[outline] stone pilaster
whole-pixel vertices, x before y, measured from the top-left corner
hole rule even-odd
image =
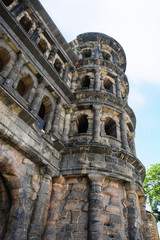
[[[74,72],[73,75],[71,85],[71,89],[74,90],[76,89],[76,84],[77,86],[76,81],[78,76],[77,72]]]
[[[100,138],[100,114],[101,106],[94,105],[93,107],[94,109],[94,122],[93,137],[93,142],[99,142]]]
[[[20,71],[24,64],[24,61],[23,54],[20,53],[18,56],[18,60],[16,62],[9,75],[4,84],[4,86],[8,88],[10,90],[12,90],[12,87],[17,78]]]
[[[99,59],[100,55],[100,53],[99,46],[97,46],[95,50],[95,54],[94,58],[97,59]]]
[[[87,132],[88,134],[92,134],[93,130],[93,118],[88,116],[87,118],[88,120],[88,127]]]
[[[127,131],[125,121],[125,115],[122,111],[120,122],[121,136],[122,146],[124,149],[129,150],[128,142],[127,137]]]
[[[54,60],[55,56],[55,55],[57,51],[55,48],[52,48],[50,52],[48,57],[48,61],[52,64]]]
[[[103,208],[104,208],[102,198],[103,200],[102,188],[102,184],[104,180],[104,175],[93,173],[94,174],[89,174],[88,177],[90,180],[90,184],[89,203],[89,238],[87,239],[94,240],[102,240],[102,231],[103,225],[101,221],[101,217]]]
[[[37,45],[40,39],[41,29],[42,28],[36,28],[33,33],[31,37],[31,40],[35,42]]]
[[[116,94],[117,98],[122,99],[121,92],[120,83],[118,77],[116,80]]]
[[[57,230],[56,228],[56,224],[59,218],[60,206],[61,201],[63,198],[63,194],[62,189],[63,185],[65,182],[65,178],[61,177],[57,178],[56,177],[53,181],[53,184],[51,197],[50,208],[48,216],[47,224],[46,229],[44,233],[43,240],[48,240],[57,238],[56,237]]]
[[[136,240],[141,240],[139,228],[138,230],[137,226],[137,219],[138,215],[137,211],[137,207],[136,198],[137,200],[136,188],[134,184],[133,183],[130,183],[126,184],[127,204],[128,226],[128,231],[129,239]]]
[[[31,112],[35,115],[37,115],[38,114],[41,103],[41,98],[42,100],[43,93],[45,86],[43,82],[41,82],[38,86],[36,91],[35,96],[31,104],[31,108],[30,106]]]
[[[98,68],[95,73],[95,90],[98,90],[96,91],[100,90],[100,71]]]
[[[45,131],[47,134],[52,128],[52,124],[54,116],[55,108],[55,104],[52,108],[52,110],[49,115],[46,122]]]
[[[26,6],[24,2],[23,0],[23,2],[16,5],[13,9],[12,11],[11,9],[11,11],[15,18],[16,17],[21,13],[24,12],[25,8],[26,10]]]
[[[150,240],[150,233],[148,227],[147,221],[146,208],[146,200],[145,196],[143,196],[139,198],[141,212],[141,216],[143,223],[143,236],[145,240]]]
[[[106,89],[104,87],[104,79],[102,74],[100,79],[101,81],[101,90],[102,90]]]
[[[59,132],[59,130],[61,122],[61,116],[62,110],[63,106],[62,108],[62,103],[60,99],[59,100],[56,106],[55,110],[54,119],[52,127],[52,130],[55,134]]]
[[[130,144],[131,150],[134,155],[136,155],[135,142],[134,140],[135,136],[133,135],[130,140]]]
[[[70,128],[70,124],[71,114],[69,109],[67,109],[66,112],[64,126],[62,140],[66,142],[68,142],[68,137]]]
[[[42,175],[41,185],[38,197],[37,202],[35,206],[34,213],[32,218],[32,222],[30,227],[29,236],[28,240],[40,240],[44,230],[44,222],[46,214],[46,213],[48,210],[49,199],[51,190],[50,186],[51,186],[52,173],[49,169],[43,168],[41,169],[43,176]]]
[[[92,75],[90,78],[90,82],[89,89],[93,89],[94,87],[94,77]]]
[[[65,83],[67,81],[70,68],[69,63],[67,63],[66,62],[65,67],[64,73],[63,80]]]

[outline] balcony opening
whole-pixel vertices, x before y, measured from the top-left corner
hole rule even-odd
[[[106,135],[107,135],[117,138],[116,123],[112,118],[108,117],[105,122],[105,131]]]
[[[81,81],[81,87],[84,88],[89,88],[90,84],[90,77],[88,76],[86,76],[82,78]]]
[[[26,32],[30,32],[28,31],[30,30],[32,26],[32,22],[31,21],[28,17],[24,16],[20,19],[20,21],[19,22]]]
[[[2,0],[3,3],[7,6],[11,5],[14,1],[15,0]]]
[[[62,66],[62,64],[60,60],[58,59],[56,59],[54,65],[54,66],[58,73],[59,71],[60,73]]]
[[[110,59],[110,54],[104,51],[103,51],[102,55],[104,60],[105,60],[109,61]]]
[[[0,70],[1,72],[10,60],[10,54],[9,53],[5,48],[1,47],[0,48]]]
[[[84,115],[80,115],[78,118],[78,133],[86,133],[88,129],[88,119],[86,114],[82,114]]]
[[[23,75],[18,84],[16,89],[19,94],[20,94],[26,101],[28,97],[29,97],[31,89],[32,89],[33,85],[33,81],[29,74],[23,74]]]
[[[47,49],[47,43],[44,39],[40,39],[40,42],[39,40],[38,46],[42,53],[45,53]]]
[[[91,57],[91,49],[87,49],[83,51],[83,56],[84,58],[88,58]]]
[[[38,114],[39,125],[40,129],[41,129],[45,130],[45,126],[49,115],[51,112],[52,108],[52,104],[50,99],[46,96],[44,97],[43,97],[40,108]]]
[[[112,93],[113,93],[113,84],[110,80],[106,78],[105,80],[104,78],[104,88],[108,91]]]

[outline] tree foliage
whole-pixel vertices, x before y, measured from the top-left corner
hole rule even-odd
[[[155,165],[151,165],[151,166],[147,171],[145,179],[143,185],[144,185],[145,193],[147,197],[147,199],[151,207],[151,210],[155,216],[158,222],[159,220],[160,222],[160,164],[153,164]]]

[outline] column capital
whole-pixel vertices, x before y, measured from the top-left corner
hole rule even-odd
[[[102,185],[104,181],[106,176],[104,174],[90,173],[89,172],[88,177],[91,182],[100,182]]]
[[[93,108],[96,112],[96,110],[100,112],[100,111],[102,108],[102,106],[98,105],[93,105]]]
[[[56,176],[55,172],[54,172],[50,169],[48,165],[45,165],[40,168],[40,173],[41,175],[45,175],[46,177],[51,179],[52,177]]]
[[[119,115],[121,116],[121,120],[125,122],[127,121],[127,116],[126,118],[125,112],[123,112]]]

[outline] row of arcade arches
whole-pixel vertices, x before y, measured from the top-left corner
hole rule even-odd
[[[91,76],[86,75],[80,79],[80,84],[82,88],[84,88],[89,89],[90,87],[91,82],[90,77]],[[113,82],[107,78],[106,77],[103,81],[103,86],[105,90],[110,92],[113,93]]]
[[[116,123],[112,118],[108,117],[105,119],[104,130],[106,135],[111,136],[117,138],[117,130]],[[88,127],[88,116],[85,114],[81,114],[76,118],[78,119],[77,124],[78,133],[80,134],[83,133],[87,133]]]
[[[89,48],[85,49],[82,51],[83,58],[91,58],[92,56],[92,51],[94,51]],[[111,57],[110,53],[106,52],[107,51],[102,51],[102,53],[101,54],[103,59],[109,61],[111,61]]]
[[[18,79],[15,79],[14,88],[17,93],[23,98],[28,105],[28,108],[31,103],[34,97],[34,95],[38,86],[38,80],[34,74],[26,67],[22,67],[21,72],[20,70]],[[53,107],[53,103],[52,96],[49,96],[49,94],[46,94],[46,95],[42,97],[41,103],[38,114],[39,126],[40,128],[44,130],[45,128],[46,123],[49,116],[52,111]],[[3,75],[3,70],[6,74],[6,70],[7,68],[9,73],[11,71],[10,66],[14,64],[13,60],[9,51],[10,50],[5,48],[1,46],[0,47],[0,75],[4,76]],[[11,59],[12,60],[12,64],[10,64]],[[32,97],[30,96],[33,95]]]
[[[26,33],[30,33],[30,31],[33,33],[30,35],[35,35],[35,32],[38,31],[36,27],[36,25],[27,12],[24,12],[19,20],[19,22],[22,27],[25,31]],[[48,51],[50,51],[50,45],[46,38],[42,35],[44,34],[39,34],[39,37],[37,34],[37,37],[32,37],[36,39],[35,42],[36,42],[38,47],[40,51],[44,54]],[[60,73],[62,69],[63,64],[59,57],[57,58],[55,58],[53,62],[53,65],[57,72]],[[2,0],[3,3],[8,7],[16,1],[13,0]],[[54,50],[54,56],[56,52],[54,49],[52,52],[52,56]],[[13,10],[14,11],[18,5],[14,7]],[[39,39],[38,41],[36,40]]]

